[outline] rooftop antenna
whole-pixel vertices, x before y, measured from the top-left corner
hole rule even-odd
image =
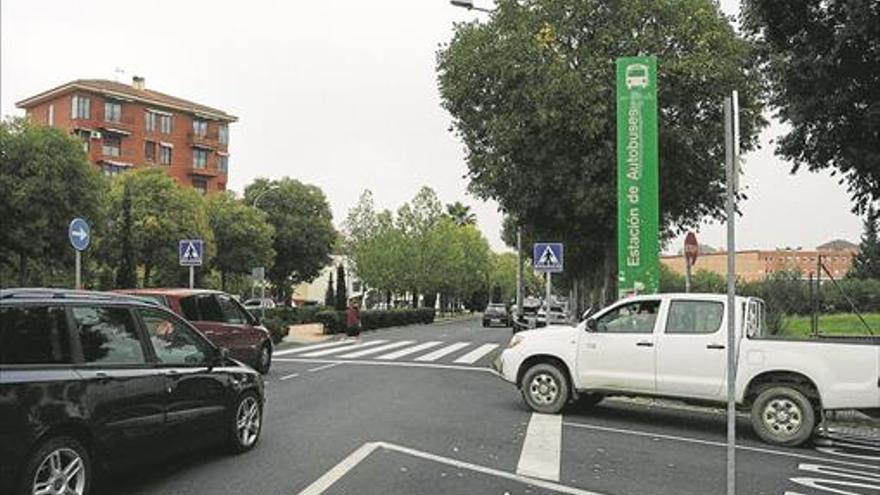
[[[127,72],[126,71],[119,67],[115,67],[113,72],[115,73],[114,77],[116,82],[119,82],[119,75],[123,75]]]

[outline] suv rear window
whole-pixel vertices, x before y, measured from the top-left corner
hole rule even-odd
[[[71,362],[65,312],[61,307],[0,307],[0,364],[63,364]]]

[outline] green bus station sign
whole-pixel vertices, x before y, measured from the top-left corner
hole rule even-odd
[[[656,293],[659,289],[659,217],[656,58],[652,57],[626,57],[617,59],[616,73],[617,85],[618,218],[618,290],[621,297],[632,294]]]

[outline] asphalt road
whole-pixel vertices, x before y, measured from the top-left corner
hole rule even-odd
[[[236,457],[206,449],[111,474],[97,486],[99,494],[248,494],[257,495],[498,493],[704,495],[725,493],[725,418],[713,411],[652,405],[650,401],[608,399],[592,409],[572,407],[562,416],[532,415],[524,406],[515,388],[494,376],[487,367],[509,339],[510,329],[482,329],[478,319],[373,332],[364,336],[361,343],[334,343],[281,350],[266,381],[268,396],[262,438],[254,451]],[[744,419],[739,423],[738,494],[816,495],[833,494],[880,495],[880,442],[861,438],[824,439],[821,445],[797,449],[773,448],[756,440]]]

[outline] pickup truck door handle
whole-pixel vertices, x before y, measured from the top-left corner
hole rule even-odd
[[[639,342],[635,345],[642,347],[652,347],[655,345],[651,342],[642,341],[640,342]]]
[[[725,349],[725,345],[719,344],[710,344],[706,346],[708,350],[709,349],[717,350],[721,350]]]

